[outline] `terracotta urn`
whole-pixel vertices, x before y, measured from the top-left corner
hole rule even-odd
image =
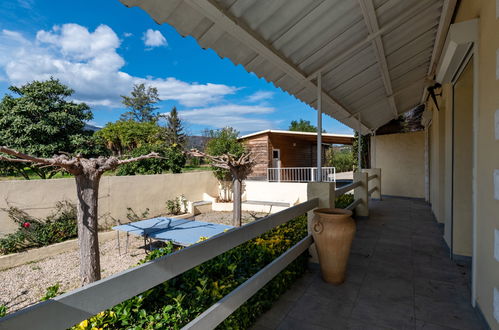
[[[340,284],[345,281],[346,269],[352,243],[356,230],[356,225],[352,217],[352,212],[344,209],[328,208],[314,210],[315,215],[312,222],[312,232],[318,254],[322,277],[327,283]]]

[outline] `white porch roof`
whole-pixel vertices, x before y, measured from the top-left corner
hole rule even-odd
[[[423,102],[423,93],[428,77],[433,78],[435,67],[455,5],[456,0],[275,0],[119,0],[126,5],[142,7],[158,24],[167,23],[173,26],[181,35],[194,37],[202,48],[212,48],[219,56],[228,58],[236,65],[241,64],[248,72],[252,72],[315,108],[317,100],[316,73],[322,73],[322,111],[352,128],[359,128],[356,116],[360,113],[363,133],[375,129]]]

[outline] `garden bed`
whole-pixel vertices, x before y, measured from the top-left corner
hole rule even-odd
[[[5,270],[0,271],[0,282],[3,286],[0,301],[0,305],[7,305],[9,313],[23,308],[38,302],[45,295],[47,288],[59,283],[61,292],[70,291],[80,286],[79,271],[79,250],[72,250],[36,262],[32,262]],[[104,278],[132,267],[145,257],[142,237],[130,235],[128,253],[124,254],[124,235],[121,240],[122,247],[120,256],[118,249],[118,243],[116,238],[100,243],[102,277]],[[195,220],[230,225],[232,224],[232,212],[208,212],[190,218]],[[243,212],[243,224],[253,221],[257,218],[265,216],[267,214]],[[41,249],[51,248],[50,246]]]

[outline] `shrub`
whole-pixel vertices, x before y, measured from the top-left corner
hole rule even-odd
[[[41,301],[45,301],[53,298],[60,294],[64,293],[63,292],[59,292],[60,286],[59,282],[58,284],[57,282],[56,284],[47,288],[46,291],[45,295],[41,298]]]
[[[134,222],[146,219],[148,217],[150,210],[151,209],[147,208],[141,214],[137,214],[131,207],[127,207],[127,218],[130,222]]]
[[[352,203],[354,202],[354,195],[350,194],[343,194],[335,199],[335,207],[338,208],[344,209]]]
[[[183,194],[179,197],[171,200],[167,200],[166,205],[169,214],[174,215],[179,215],[187,212],[187,201],[184,196]]]
[[[301,216],[235,248],[180,275],[91,318],[82,322],[73,328],[80,329],[102,328],[111,329],[179,329],[233,290],[300,240],[307,235],[306,216]],[[271,307],[273,302],[292,285],[295,280],[305,272],[307,265],[307,255],[304,253],[266,285],[222,323],[218,328],[227,329],[248,329],[256,318]],[[172,252],[172,244],[162,249],[154,251],[143,262],[148,261]]]
[[[60,242],[77,237],[76,206],[69,202],[65,201],[56,203],[56,211],[45,219],[38,219],[15,207],[11,207],[5,210],[13,221],[18,224],[18,228],[17,232],[10,234],[0,239],[0,253],[5,254],[19,252],[31,248],[44,246]]]
[[[8,309],[6,305],[0,304],[0,318],[1,318],[7,315]]]

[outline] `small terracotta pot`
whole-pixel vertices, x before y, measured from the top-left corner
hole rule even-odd
[[[352,243],[356,230],[356,225],[352,217],[352,212],[344,209],[328,208],[314,210],[315,215],[312,222],[312,232],[318,254],[322,277],[327,282],[335,284],[340,284],[345,281],[346,269]]]

